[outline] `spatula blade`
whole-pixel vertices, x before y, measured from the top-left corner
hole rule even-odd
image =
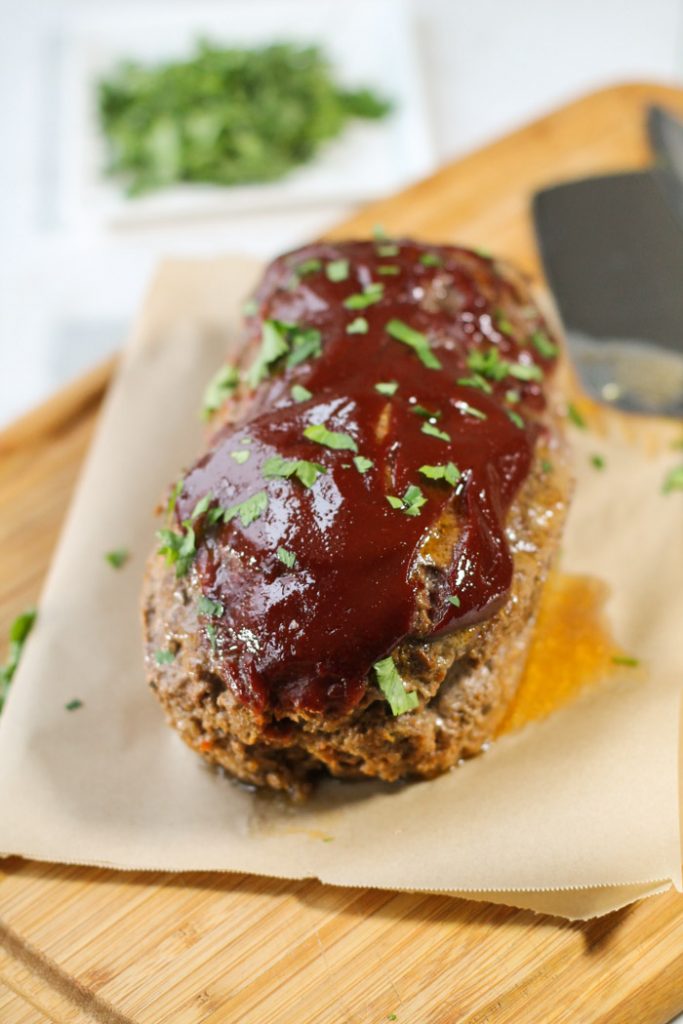
[[[632,411],[683,416],[683,231],[650,171],[606,176],[561,184],[536,193],[533,204],[533,215],[544,268],[566,330],[570,353],[586,390],[598,399]]]

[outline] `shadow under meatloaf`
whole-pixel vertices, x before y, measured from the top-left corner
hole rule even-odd
[[[199,642],[201,632],[196,613],[198,590],[191,574],[181,580],[159,557],[149,563],[144,606],[144,623],[149,679],[173,726],[192,749],[244,782],[286,791],[295,799],[306,795],[316,774],[323,770],[342,778],[378,777],[388,782],[407,777],[434,777],[461,759],[475,755],[493,737],[513,698],[523,670],[543,584],[557,548],[571,486],[567,452],[559,430],[550,430],[552,449],[538,449],[533,468],[510,510],[505,531],[514,560],[513,585],[505,605],[486,622],[435,640],[406,639],[394,652],[399,674],[419,696],[419,706],[409,714],[395,717],[379,689],[370,683],[361,704],[342,717],[254,711],[240,702],[213,671],[205,649]],[[167,648],[176,656],[171,664],[156,665],[154,653]],[[558,420],[556,412],[549,410],[550,420]]]

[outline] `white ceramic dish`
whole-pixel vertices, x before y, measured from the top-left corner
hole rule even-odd
[[[296,205],[370,199],[400,187],[428,172],[433,164],[433,150],[429,135],[411,23],[405,3],[397,0],[232,0],[228,3],[156,4],[122,4],[113,10],[88,13],[66,29],[61,49],[60,108],[61,164],[59,205],[66,222],[99,219],[112,223],[129,223],[243,212]],[[319,44],[329,57],[339,81],[350,86],[368,85],[395,102],[395,111],[379,122],[352,122],[342,135],[324,148],[313,162],[276,183],[226,188],[194,185],[174,187],[131,200],[120,186],[103,176],[105,150],[96,114],[96,82],[124,56],[151,62],[186,54],[199,36],[230,46],[251,45],[283,40]]]

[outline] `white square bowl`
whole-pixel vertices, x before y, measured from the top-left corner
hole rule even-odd
[[[61,42],[58,204],[63,220],[70,225],[100,221],[115,225],[266,210],[299,205],[369,200],[401,187],[429,172],[434,160],[409,13],[403,0],[231,0],[223,3],[118,4],[114,9],[87,12],[69,22]],[[104,176],[105,148],[97,117],[97,81],[125,57],[152,63],[186,55],[201,36],[224,46],[254,46],[280,41],[319,45],[330,59],[336,80],[349,87],[368,86],[392,100],[395,109],[383,121],[352,121],[339,138],[323,147],[312,163],[296,169],[279,182],[245,186],[177,185],[133,199],[127,198],[122,185]]]

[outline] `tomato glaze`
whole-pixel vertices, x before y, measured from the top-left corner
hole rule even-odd
[[[459,248],[380,240],[308,246],[271,263],[255,296],[256,312],[247,319],[248,338],[256,346],[265,321],[273,321],[294,352],[297,331],[319,332],[318,351],[298,363],[285,353],[264,367],[264,378],[240,406],[239,421],[219,428],[204,454],[186,476],[175,508],[179,524],[188,521],[199,500],[209,496],[209,508],[233,508],[255,497],[261,512],[210,525],[205,514],[195,517],[197,553],[193,568],[203,595],[216,603],[213,615],[201,616],[221,676],[242,702],[254,708],[342,714],[362,699],[371,667],[408,637],[434,637],[487,619],[505,602],[514,567],[505,534],[506,513],[531,466],[545,402],[542,381],[553,365],[556,348],[540,314],[514,279],[502,272],[490,257]],[[312,486],[305,486],[297,476],[264,476],[267,461],[275,458],[316,464]],[[304,436],[313,424],[344,437],[345,448],[333,448]],[[430,478],[421,468],[451,466],[450,480]],[[408,326],[412,345],[397,338]],[[480,353],[490,361],[482,365],[472,353]]]

